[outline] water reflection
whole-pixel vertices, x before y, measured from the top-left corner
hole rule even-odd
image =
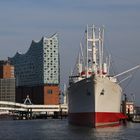
[[[48,119],[46,120],[33,120],[13,121],[0,121],[0,140],[121,140],[119,139],[123,140],[136,139],[134,140],[140,139],[140,131],[139,133],[140,128],[140,124],[128,123],[127,126],[110,127],[106,128],[100,128],[96,129],[92,128],[82,127],[73,126],[68,124],[67,120],[61,120],[57,119],[53,120],[52,119]]]
[[[97,140],[98,138],[102,139],[100,138],[105,139],[111,139],[111,140],[120,138],[120,137],[122,134],[121,135],[122,131],[121,132],[122,127],[121,126],[117,126],[115,127],[111,127],[103,128],[99,128],[95,130],[95,134],[93,135],[96,135]]]

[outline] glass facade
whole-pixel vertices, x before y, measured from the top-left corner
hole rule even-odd
[[[58,84],[59,82],[59,54],[58,49],[59,51],[58,46],[59,46],[58,43],[58,39],[56,35],[51,38],[44,38],[44,49],[43,53],[44,51],[43,57],[44,55],[44,70],[43,68],[44,74],[44,83],[50,84],[48,83]]]
[[[38,42],[32,41],[31,45],[29,49],[25,54],[21,54],[17,53],[13,58],[9,58],[10,62],[14,65],[15,69],[16,83],[17,86],[30,86],[46,84],[57,85],[59,84],[59,47],[58,38],[57,34],[54,34],[51,38],[44,37]]]

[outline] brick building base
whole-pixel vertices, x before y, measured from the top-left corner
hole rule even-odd
[[[58,85],[46,85],[42,86],[34,86],[30,87],[26,86],[22,86],[16,87],[16,102],[20,103],[24,103],[25,100],[28,95],[29,95],[30,101],[31,99],[32,104],[37,104],[52,105],[58,105],[59,103],[59,96],[60,90]]]

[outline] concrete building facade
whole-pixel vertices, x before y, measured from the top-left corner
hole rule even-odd
[[[14,70],[14,66],[13,66],[7,61],[1,60],[0,63],[0,101],[8,101],[15,102],[15,83]]]
[[[59,47],[58,36],[59,35],[55,34],[48,38],[46,37],[42,37],[42,39],[38,42],[34,41],[33,40],[29,49],[25,54],[21,54],[17,53],[14,57],[8,59],[13,64],[15,68],[16,84],[16,101],[19,102],[23,103],[27,96],[28,95],[33,104],[59,104],[59,84],[60,78],[59,80],[60,75],[59,64]]]

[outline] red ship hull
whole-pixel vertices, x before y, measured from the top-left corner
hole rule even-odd
[[[96,127],[111,126],[115,126],[120,124],[121,120],[125,119],[128,117],[126,116],[125,115],[121,113],[117,113],[103,112],[87,112],[89,113],[85,112],[87,113],[69,113],[69,123],[81,126],[87,126]]]

